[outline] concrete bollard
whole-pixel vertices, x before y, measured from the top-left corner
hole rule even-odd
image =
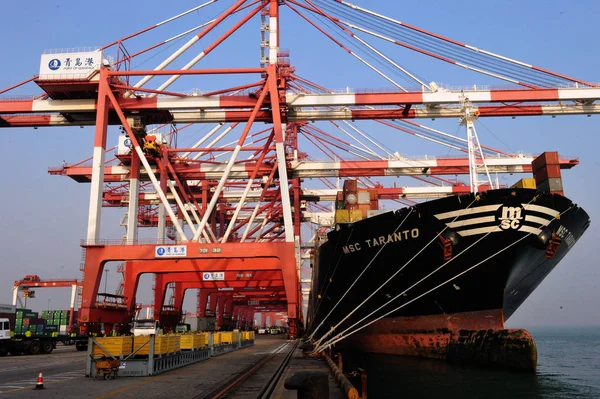
[[[297,390],[297,399],[328,399],[329,397],[328,373],[323,371],[304,371],[295,373],[285,381],[284,388],[291,390]]]

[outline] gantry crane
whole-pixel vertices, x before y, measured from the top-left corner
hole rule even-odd
[[[366,187],[376,190],[379,200],[391,199],[407,205],[413,200],[497,187],[489,175],[496,173],[522,173],[531,171],[532,156],[504,153],[480,144],[475,127],[477,118],[547,115],[589,115],[599,113],[600,89],[595,85],[446,38],[344,1],[308,0],[235,0],[217,17],[178,35],[133,52],[128,43],[214,4],[212,0],[91,52],[44,54],[39,76],[4,89],[0,94],[9,93],[33,81],[44,93],[33,98],[0,100],[0,127],[95,126],[94,150],[90,164],[67,164],[51,171],[91,185],[87,237],[81,242],[86,251],[80,321],[84,325],[101,320],[108,325],[124,322],[134,314],[136,288],[142,273],[156,274],[155,304],[163,304],[166,285],[174,284],[173,310],[178,313],[186,289],[200,289],[199,310],[220,316],[244,313],[247,321],[253,311],[286,311],[292,336],[301,328],[303,291],[302,262],[306,260],[303,221],[331,227],[332,223],[319,201],[333,201],[339,186],[331,179],[356,178]],[[393,88],[382,91],[349,90],[338,92],[296,74],[289,52],[281,49],[280,31],[286,24],[279,19],[282,6],[311,25],[365,68],[387,81]],[[456,89],[421,79],[395,60],[395,56],[377,49],[377,40],[514,85],[508,89],[492,89],[474,85]],[[259,67],[197,68],[197,64],[254,17],[261,19],[261,58]],[[451,159],[410,159],[383,146],[355,121],[371,120],[381,129],[419,137],[465,154]],[[105,261],[124,261],[123,305],[112,309],[98,307],[98,286]],[[101,206],[127,206],[126,237],[112,241],[100,239]],[[131,62],[152,53],[165,44],[187,36],[191,38],[152,70],[131,69]],[[466,128],[466,138],[461,139],[412,121],[416,119],[453,118]],[[388,187],[369,178],[383,176],[414,176],[432,185],[422,188]],[[108,128],[113,125],[122,127],[122,142],[130,148],[106,163]],[[185,128],[199,124],[216,125],[188,147],[161,138],[180,137]],[[138,225],[157,226],[157,239],[145,242],[138,238]],[[469,174],[469,184],[448,184],[439,176]],[[192,78],[212,88],[202,91],[181,90]],[[210,37],[214,39],[202,52],[189,56],[191,47]],[[579,163],[577,159],[561,159],[560,166],[565,170]],[[63,68],[76,62],[83,63],[77,74]],[[236,21],[224,34],[215,34],[227,21]],[[155,305],[155,317],[168,316],[168,310]],[[315,178],[326,187],[310,187],[304,180]],[[367,61],[364,54],[375,57],[378,65]],[[211,83],[218,81],[227,87],[214,89]],[[264,122],[270,127],[260,130],[253,125]],[[149,83],[163,78],[163,83],[151,87]],[[398,83],[401,76],[410,86]]]
[[[15,281],[13,287],[13,305],[17,306],[17,303],[21,303],[23,307],[26,307],[26,298],[34,298],[32,288],[71,288],[71,297],[69,309],[69,322],[66,333],[71,334],[73,331],[75,304],[76,299],[81,282],[75,279],[42,279],[37,275],[26,275],[23,279]],[[25,300],[23,302],[20,297],[20,293],[24,296]]]

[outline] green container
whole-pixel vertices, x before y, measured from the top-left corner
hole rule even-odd
[[[50,326],[46,326],[45,328],[45,332],[51,333],[54,332],[58,332],[58,326],[52,325]]]

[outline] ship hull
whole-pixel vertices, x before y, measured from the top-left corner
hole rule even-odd
[[[313,292],[309,314],[309,325],[315,339],[336,344],[339,349],[349,348],[368,352],[448,358],[454,342],[472,342],[464,336],[465,331],[504,331],[504,321],[508,319],[569,251],[590,224],[588,214],[563,196],[524,189],[490,190],[478,196],[451,197],[372,217],[353,224],[339,225],[336,230],[328,234],[328,241],[320,246],[313,271]],[[527,332],[508,332],[501,337],[522,336],[525,343],[531,340]],[[523,356],[530,356],[532,348],[527,348]],[[341,341],[334,338],[338,333],[345,337]]]

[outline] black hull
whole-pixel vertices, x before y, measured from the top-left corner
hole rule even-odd
[[[361,334],[376,333],[378,325],[388,320],[412,320],[429,315],[428,324],[439,315],[461,314],[494,315],[493,328],[503,328],[505,320],[509,318],[569,251],[589,226],[590,220],[586,212],[563,196],[526,189],[500,189],[482,193],[477,198],[473,195],[440,199],[376,216],[351,224],[342,224],[328,234],[328,240],[319,247],[313,271],[313,286],[308,315],[309,332],[317,339],[336,325],[334,336],[357,323],[358,327],[381,316],[381,321],[363,330]],[[464,326],[457,322],[456,329],[471,328],[474,320],[466,320]],[[395,332],[399,334],[405,327],[399,323]],[[364,305],[358,306],[380,287]],[[380,310],[392,297],[397,299]],[[385,281],[402,268],[386,285]],[[341,321],[355,310],[348,320]]]

